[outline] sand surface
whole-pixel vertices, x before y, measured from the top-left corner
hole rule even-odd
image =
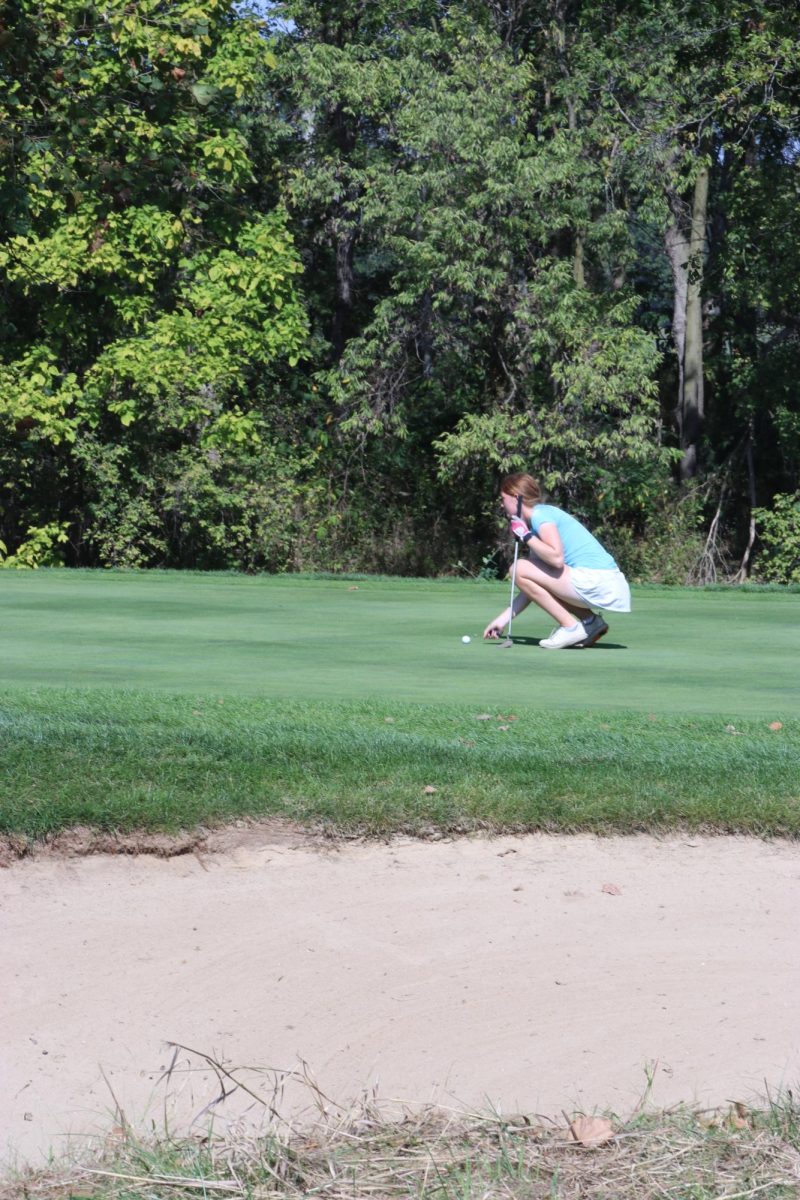
[[[651,1104],[747,1102],[800,1079],[800,845],[733,838],[474,837],[450,841],[316,845],[301,837],[254,830],[232,839],[218,852],[163,859],[147,856],[33,857],[0,870],[2,1072],[0,1076],[0,1158],[40,1162],[44,1151],[78,1145],[112,1127],[116,1102],[135,1126],[163,1122],[165,1103],[186,1126],[219,1092],[218,1080],[199,1056],[170,1049],[169,1042],[194,1049],[236,1070],[254,1091],[268,1096],[273,1071],[292,1071],[303,1061],[327,1096],[345,1103],[366,1089],[382,1098],[540,1114],[600,1108],[630,1113],[652,1075]],[[261,1105],[241,1089],[217,1108],[218,1120],[264,1117]],[[290,1115],[309,1101],[309,1089],[288,1084],[279,1102]]]

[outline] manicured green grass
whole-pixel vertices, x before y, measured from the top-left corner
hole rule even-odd
[[[636,592],[633,614],[613,617],[609,635],[590,652],[546,653],[531,642],[550,633],[550,619],[529,609],[516,622],[517,647],[504,651],[481,641],[483,626],[507,604],[508,584],[464,581],[347,580],[168,573],[117,573],[50,571],[0,574],[3,682],[9,686],[116,687],[283,699],[461,702],[480,705],[522,703],[543,710],[615,709],[778,719],[797,714],[800,643],[800,593],[647,589]],[[463,633],[474,638],[469,647],[461,644]]]
[[[176,829],[248,815],[278,814],[349,830],[446,828],[649,829],[681,825],[796,835],[800,830],[800,724],[797,705],[800,595],[785,592],[642,589],[636,595],[633,615],[614,618],[606,641],[588,651],[547,653],[532,642],[550,629],[546,618],[527,612],[518,621],[512,650],[481,642],[482,627],[507,602],[507,584],[72,572],[0,575],[4,667],[0,717],[4,751],[0,790],[0,829],[36,837],[78,823],[121,829]]]

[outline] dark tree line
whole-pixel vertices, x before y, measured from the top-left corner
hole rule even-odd
[[[494,506],[499,475],[521,467],[537,473],[552,496],[599,529],[633,577],[678,581],[755,576],[800,582],[800,217],[798,207],[800,54],[790,7],[765,0],[640,3],[525,0],[443,3],[432,0],[295,0],[254,17],[214,0],[142,0],[101,6],[69,0],[12,0],[0,23],[0,337],[0,552],[9,566],[61,560],[74,564],[491,572],[503,568],[504,538]]]

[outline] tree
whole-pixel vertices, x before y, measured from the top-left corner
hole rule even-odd
[[[784,6],[761,0],[745,6],[733,0],[700,3],[623,7],[598,15],[602,33],[581,49],[583,63],[594,57],[594,77],[618,117],[622,116],[622,148],[639,175],[639,212],[649,209],[661,226],[673,279],[672,334],[677,380],[673,410],[677,439],[681,450],[680,475],[687,482],[701,475],[701,451],[707,450],[706,468],[713,467],[716,454],[704,445],[709,415],[706,392],[709,374],[716,385],[723,379],[716,363],[709,372],[705,350],[712,347],[710,316],[726,305],[718,264],[727,259],[729,249],[748,242],[750,226],[737,231],[725,215],[725,194],[754,169],[756,162],[778,154],[776,179],[788,180],[788,161],[780,161],[786,146],[797,136],[797,48],[791,18]],[[724,389],[711,397],[724,411],[727,405]],[[708,284],[709,267],[718,294],[711,296]],[[663,202],[659,217],[655,188],[660,190]],[[711,419],[715,434],[721,429],[715,414]]]
[[[68,528],[69,561],[261,567],[334,566],[428,573],[460,560],[475,569],[499,541],[493,505],[497,474],[523,465],[537,471],[552,494],[597,524],[635,574],[661,573],[666,547],[683,546],[670,577],[748,567],[757,549],[752,509],[794,492],[800,467],[797,168],[798,50],[789,10],[771,0],[611,4],[593,0],[293,0],[266,11],[274,36],[223,0],[114,0],[100,9],[67,0],[14,0],[1,27],[0,232],[0,467],[9,483],[0,502],[0,534],[16,560],[46,560]]]
[[[48,520],[69,528],[76,556],[93,547],[101,561],[146,562],[169,558],[170,532],[180,514],[163,486],[180,487],[179,478],[154,482],[163,456],[208,461],[258,444],[263,432],[252,386],[256,377],[300,356],[306,339],[306,318],[294,281],[301,268],[280,206],[262,211],[252,203],[261,188],[248,127],[248,108],[275,59],[258,23],[217,0],[112,0],[101,8],[73,0],[19,0],[6,8],[1,42],[4,95],[1,112],[3,168],[0,319],[4,355],[0,368],[0,454],[14,494],[3,496],[0,516],[9,546]],[[128,526],[121,542],[109,526]]]
[[[297,124],[297,163],[290,181],[293,216],[314,247],[335,229],[348,231],[351,335],[342,347],[330,319],[331,364],[319,377],[330,398],[334,427],[344,451],[370,461],[437,478],[438,500],[428,488],[427,501],[455,520],[462,483],[473,529],[494,491],[493,470],[537,462],[548,485],[591,509],[599,475],[615,463],[648,463],[654,472],[664,471],[655,383],[658,354],[653,335],[636,323],[636,297],[619,279],[609,286],[606,264],[625,255],[628,236],[621,214],[607,203],[604,171],[578,124],[579,97],[565,67],[563,45],[550,45],[543,68],[536,53],[521,54],[479,5],[451,4],[434,19],[425,4],[409,5],[347,5],[348,33],[314,40],[313,5],[290,5],[296,25],[279,51],[288,78],[285,104]],[[330,113],[343,114],[350,131],[346,146],[331,135]],[[340,303],[339,253],[330,241],[328,267]],[[409,486],[395,474],[388,491]],[[587,264],[576,269],[578,246]]]

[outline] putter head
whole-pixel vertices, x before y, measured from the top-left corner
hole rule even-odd
[[[501,643],[499,648],[509,648],[514,645],[513,641],[509,636]]]

